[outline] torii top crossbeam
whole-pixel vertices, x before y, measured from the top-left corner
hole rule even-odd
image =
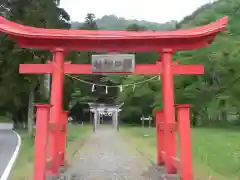
[[[197,49],[205,46],[211,43],[214,39],[217,33],[225,30],[228,21],[228,17],[225,17],[215,22],[201,27],[184,30],[166,31],[149,31],[141,32],[121,31],[91,30],[73,30],[51,29],[38,28],[21,25],[10,21],[0,16],[0,31],[6,33],[18,43],[21,47],[29,48],[52,49],[56,47],[60,47],[66,50],[74,50],[113,51],[158,51],[164,48],[170,48],[173,50],[182,50]]]

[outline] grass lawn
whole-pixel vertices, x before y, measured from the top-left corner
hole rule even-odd
[[[8,122],[12,123],[12,120],[4,116],[0,116],[0,123],[7,123],[5,122],[10,123]]]
[[[194,174],[195,180],[240,180],[240,129],[230,130],[232,129],[195,128],[197,129],[192,129],[192,143]],[[120,132],[122,133],[123,137],[127,139],[129,143],[136,147],[146,154],[155,162],[156,158],[156,132],[155,128],[128,127],[121,127]],[[148,136],[143,136],[147,134]]]
[[[19,131],[22,141],[22,143],[19,155],[17,160],[11,172],[10,176],[10,180],[30,180],[32,179],[34,155],[33,150],[33,142],[31,137],[29,137],[26,131]],[[67,137],[67,148],[66,153],[67,151],[66,157],[68,162],[72,160],[71,159],[73,155],[79,148],[84,141],[88,136],[92,129],[90,125],[87,125],[83,126],[77,125],[77,126],[69,124],[68,126]]]

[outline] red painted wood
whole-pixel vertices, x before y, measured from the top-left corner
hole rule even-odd
[[[161,152],[164,151],[164,131],[161,131],[159,125],[159,124],[164,122],[163,115],[163,111],[161,110],[155,110],[156,118],[156,122],[157,138],[157,164],[160,165],[164,165],[164,159]]]
[[[190,122],[190,105],[186,104],[182,105],[178,105],[177,107],[178,115],[179,138],[180,154],[180,164],[181,176],[181,180],[193,180],[192,161],[191,139]]]
[[[48,64],[20,64],[19,67],[19,73],[24,74],[47,74],[45,73],[49,74],[53,73],[54,65],[53,66],[52,61],[48,61]],[[71,64],[71,63],[69,60],[68,62],[64,62],[64,68],[67,65]]]
[[[63,90],[64,76],[63,70],[64,66],[64,50],[62,49],[55,49],[53,52],[53,61],[55,65],[53,70],[52,77],[51,99],[51,103],[53,107],[51,108],[50,115],[50,121],[54,126],[59,127],[61,121],[62,103]],[[60,165],[58,160],[60,147],[59,142],[60,132],[61,131],[57,130],[55,131],[51,131],[49,138],[49,144],[50,156],[53,160],[53,166],[50,170],[50,173],[54,174],[58,174],[58,169]]]
[[[49,157],[46,162],[46,170],[48,170],[52,168],[53,166],[53,158]]]
[[[164,158],[164,162],[166,159],[166,152],[165,151],[161,151],[162,157]]]
[[[36,133],[35,137],[34,156],[34,180],[45,180],[46,178],[46,171],[47,151],[47,147],[48,127],[49,115],[50,105],[42,104],[37,104],[36,106],[37,110],[36,117]]]
[[[22,74],[41,74],[52,73],[52,66],[48,64],[20,64],[19,67],[19,72]]]
[[[172,65],[173,70],[172,68],[173,74],[177,75],[175,74],[186,74],[184,75],[189,74],[204,74],[204,65]]]
[[[175,157],[172,157],[171,160],[173,165],[178,171],[178,172],[182,173],[180,172],[181,170],[181,166],[180,165],[181,163],[179,159]]]
[[[178,130],[178,124],[176,123],[170,123],[160,122],[159,125],[159,129],[163,131],[165,131],[165,129],[169,129],[170,131],[177,132]]]
[[[161,74],[162,72],[162,63],[159,63],[155,64],[136,64],[135,67],[135,71],[131,73],[129,72],[121,72],[107,73],[110,74],[139,74],[152,75]],[[22,74],[37,74],[52,73],[53,71],[54,65],[50,64],[20,64],[19,72]],[[101,72],[92,73],[92,65],[90,64],[73,64],[65,63],[64,66],[64,73],[69,74],[104,74]],[[179,65],[177,63],[173,64],[172,63],[173,70],[173,74],[204,74],[204,66],[202,65]]]
[[[70,50],[83,51],[87,51],[90,49],[93,51],[97,51],[102,52],[107,51],[110,49],[115,49],[119,52],[147,52],[158,51],[164,48],[170,48],[176,51],[183,50],[187,50],[198,49],[209,45],[214,39],[216,35],[209,34],[211,35],[201,37],[200,39],[187,39],[189,40],[174,39],[170,40],[166,39],[153,39],[155,40],[149,39],[146,43],[142,43],[142,39],[135,40],[131,41],[126,40],[112,41],[107,40],[101,41],[101,43],[97,40],[81,40],[81,42],[73,40],[53,40],[34,38],[36,39],[27,39],[20,37],[14,37],[13,40],[15,39],[18,45],[25,48],[36,48],[40,49],[45,50],[53,49],[54,47],[63,46],[63,48]]]
[[[164,95],[163,98],[164,107],[163,105],[164,117],[164,121],[167,123],[172,123],[175,121],[174,114],[175,116],[174,109],[174,102],[173,75],[172,68],[170,68],[172,64],[172,54],[171,50],[164,50],[162,53],[163,73],[164,74],[163,79],[163,85],[162,83]],[[172,163],[171,158],[172,157],[176,157],[176,139],[175,132],[171,132],[171,130],[167,127],[169,126],[165,126],[165,132],[164,130],[165,138],[165,143],[164,148],[165,146],[166,156],[165,163],[166,169],[168,174],[176,173],[176,170]]]
[[[127,72],[121,72],[107,73],[110,74],[151,74],[159,74],[159,71],[161,71],[161,65],[155,64],[139,64],[135,65],[135,71],[133,73]],[[92,71],[92,65],[90,64],[71,64],[69,65],[65,65],[65,72],[69,74],[103,74],[102,72],[98,72],[94,73]],[[106,74],[105,72],[104,74]]]
[[[228,21],[228,17],[225,17],[216,22],[200,27],[186,30],[166,31],[149,31],[141,32],[119,31],[113,31],[99,30],[95,31],[89,30],[73,30],[51,29],[36,28],[22,25],[10,21],[0,16],[0,31],[8,34],[17,41],[17,43],[23,47],[39,48],[44,49],[51,49],[57,47],[61,47],[66,49],[79,50],[96,50],[100,51],[102,50],[123,51],[121,50],[130,51],[157,51],[164,48],[170,48],[175,50],[192,49],[200,48],[207,45],[212,42],[217,33],[225,30]]]
[[[162,115],[163,121],[161,123],[165,124],[163,125],[166,126],[166,121],[164,111],[164,104],[163,97],[166,95],[164,86],[163,85],[164,83],[165,85],[165,81],[164,74],[163,72],[160,77],[162,82],[162,87],[161,86],[162,90]],[[163,148],[161,149],[163,150],[157,153],[160,153],[159,157],[161,154],[161,158],[163,158],[164,165],[165,163],[165,159],[166,161],[165,155],[162,154],[162,151],[165,151],[166,148],[165,143],[166,138],[165,137],[165,133],[166,132],[162,131],[163,140],[162,144],[163,142],[162,146]],[[176,65],[177,65],[180,63],[177,61],[175,61]],[[160,123],[159,125],[159,130],[160,128]]]
[[[30,38],[39,38],[66,39],[92,39],[90,40],[96,39],[101,40],[105,39],[109,40],[116,39],[124,39],[128,40],[139,39],[139,37],[146,40],[150,38],[153,39],[155,38],[164,39],[191,38],[203,36],[207,34],[213,34],[219,31],[225,30],[228,19],[228,17],[226,16],[216,22],[201,27],[190,29],[171,31],[146,31],[142,32],[126,31],[121,31],[99,30],[77,30],[55,29],[48,29],[38,28],[22,25],[8,20],[3,17],[0,17],[1,28],[0,29],[2,32],[10,34],[17,36],[24,36]]]
[[[66,144],[66,137],[67,129],[68,115],[69,111],[66,111],[62,112],[61,122],[63,126],[63,131],[61,131],[61,140],[58,142],[61,143],[61,148],[60,150],[61,154],[60,165],[63,165],[61,166],[65,165],[65,160]]]

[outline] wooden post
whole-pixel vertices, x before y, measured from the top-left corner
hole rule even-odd
[[[92,124],[92,111],[90,109],[89,112],[90,124]]]
[[[99,128],[100,124],[100,113],[101,112],[97,111],[97,125]]]
[[[101,115],[101,119],[99,119],[103,121],[99,124],[104,124],[104,120],[103,115]]]
[[[61,118],[62,123],[61,136],[59,143],[61,144],[60,155],[60,164],[61,166],[65,165],[65,158],[66,146],[67,126],[67,120],[69,111],[65,111],[63,112],[62,113],[62,118],[61,116],[62,120]]]
[[[49,111],[51,106],[46,104],[37,104],[36,106],[37,110],[36,117],[36,134],[35,138],[34,155],[34,180],[45,180],[46,178],[46,171],[47,151],[47,145],[48,131]]]
[[[119,122],[119,114],[120,110],[121,109],[117,108],[116,115],[116,128],[118,132],[119,130],[120,125]]]
[[[159,113],[159,117],[160,121],[158,122],[163,123],[163,128],[164,126],[163,130],[160,130],[160,127],[159,130],[160,134],[159,141],[159,147],[158,151],[159,149],[158,156],[159,154],[158,159],[159,165],[163,165],[165,164],[165,160],[163,156],[162,151],[164,151],[165,147],[165,141],[166,143],[165,136],[165,131],[164,133],[166,126],[166,122],[164,114],[164,102],[163,98],[165,93],[164,92],[166,88],[163,85],[164,83],[165,85],[164,78],[165,80],[164,75],[164,74],[163,72],[160,76],[160,79],[162,83],[162,107],[161,111]],[[157,63],[161,63],[160,59]],[[161,139],[162,137],[162,141]]]
[[[117,108],[115,114],[116,121],[115,119],[116,122],[115,123],[116,125],[115,126],[118,132],[119,128],[119,108]]]
[[[164,49],[162,53],[163,74],[163,101],[164,105],[163,107],[164,115],[164,119],[166,123],[165,129],[164,134],[165,132],[165,145],[166,155],[165,162],[167,173],[170,174],[176,173],[176,169],[173,165],[171,159],[172,157],[176,157],[176,141],[175,132],[172,132],[170,128],[171,124],[175,122],[174,113],[174,95],[173,82],[172,61],[172,50],[170,49]]]
[[[142,128],[144,128],[144,117],[141,117],[142,124]]]
[[[94,108],[93,110],[93,131],[94,133],[96,129],[95,124],[96,126],[96,112]]]
[[[160,165],[164,165],[164,158],[162,154],[162,153],[164,150],[164,130],[160,129],[160,124],[164,122],[163,115],[163,110],[155,110],[156,118],[156,123],[157,139],[157,164]]]
[[[114,128],[118,129],[117,128],[117,117],[118,119],[117,114],[117,110],[113,113],[114,115],[114,120],[115,118],[114,123]]]
[[[148,119],[149,117],[149,129],[151,127],[151,123],[152,119],[149,115]]]
[[[58,48],[57,48],[53,50],[53,62],[54,66],[52,76],[51,100],[52,107],[50,113],[50,122],[52,127],[50,132],[49,141],[50,158],[54,159],[53,160],[53,167],[49,168],[51,174],[58,174],[59,161],[58,160],[58,155],[60,147],[59,146],[58,140],[60,133],[59,127],[60,123],[62,108],[63,85],[64,79],[64,49]]]
[[[117,128],[117,124],[116,120],[117,122],[117,118],[116,115],[117,117],[116,110],[114,110],[116,111],[112,110],[112,120],[113,128]]]
[[[187,104],[177,105],[178,123],[179,138],[180,154],[180,164],[181,176],[181,180],[193,180],[192,163],[192,155],[191,138],[190,119],[190,105]]]

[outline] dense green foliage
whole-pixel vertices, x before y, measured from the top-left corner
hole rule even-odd
[[[199,50],[186,52],[177,52],[175,55],[178,60],[183,64],[204,64],[205,68],[205,75],[187,75],[175,76],[175,104],[188,103],[192,104],[192,124],[195,125],[215,124],[221,125],[230,122],[234,123],[234,124],[239,122],[240,103],[239,102],[240,75],[237,69],[240,67],[239,58],[239,39],[240,25],[237,20],[240,16],[240,0],[221,0],[210,4],[205,5],[197,10],[191,15],[179,22],[177,26],[179,28],[189,28],[204,25],[214,21],[226,15],[229,15],[229,26],[227,31],[218,35],[218,36],[213,44],[205,48]],[[133,92],[131,87],[126,89],[121,93],[119,93],[119,101],[124,101],[125,103],[122,118],[128,121],[139,121],[140,116],[143,115],[148,116],[153,108],[161,107],[162,98],[161,95],[161,83],[156,81],[151,81],[136,88],[134,92]],[[151,63],[157,60],[157,56],[152,53],[147,55],[145,52],[141,54],[137,53],[137,63],[147,62]],[[139,81],[140,81],[149,77],[141,76],[126,76],[120,83],[122,84]]]
[[[181,28],[190,28],[188,27],[198,26],[209,23],[225,16],[229,16],[229,23],[227,31],[218,35],[214,43],[208,47],[200,50],[189,52],[184,52],[179,55],[178,59],[184,63],[203,63],[205,66],[205,75],[197,77],[190,76],[188,77],[180,77],[176,78],[176,90],[177,103],[185,103],[185,102],[193,104],[193,120],[198,120],[192,123],[210,123],[219,124],[229,122],[238,123],[239,117],[239,101],[240,75],[238,71],[240,66],[239,61],[239,50],[238,46],[239,42],[239,38],[240,26],[237,20],[240,16],[240,0],[221,0],[211,4],[209,4],[202,7],[190,16],[186,18],[179,24]]]
[[[29,49],[23,49],[17,46],[14,42],[10,41],[6,35],[1,34],[0,40],[1,44],[0,51],[0,93],[1,99],[0,106],[2,114],[11,116],[15,123],[27,121],[28,99],[29,94],[32,88],[36,94],[36,102],[42,102],[46,101],[45,95],[43,89],[43,76],[18,75],[19,63],[42,63],[46,62],[50,55],[48,52],[28,50]],[[70,28],[70,22],[69,24],[70,17],[64,10],[58,7],[59,1],[53,0],[43,0],[39,1],[23,0],[3,0],[1,3],[1,14],[5,16],[6,18],[19,23],[32,26],[46,28]]]

